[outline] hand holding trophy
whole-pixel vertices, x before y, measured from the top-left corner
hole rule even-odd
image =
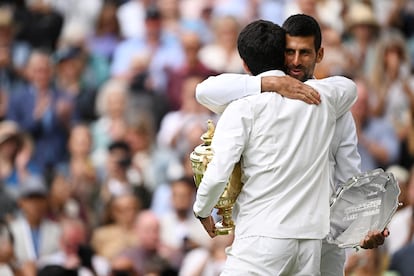
[[[215,206],[218,210],[217,214],[221,216],[222,220],[216,223],[216,235],[225,235],[234,233],[235,225],[232,219],[232,212],[234,204],[242,188],[241,177],[241,171],[240,162],[235,165],[235,166],[224,191]],[[208,131],[201,136],[203,143],[197,146],[190,155],[190,158],[196,186],[198,188],[202,180],[205,171],[214,154],[211,146],[211,142],[214,135],[215,127],[211,119],[207,121],[208,127]]]
[[[330,215],[331,227],[330,232],[327,238],[328,242],[336,244],[341,248],[354,247],[358,247],[361,240],[366,236],[369,231],[383,231],[391,219],[398,206],[398,196],[400,192],[397,180],[392,173],[385,172],[381,169],[375,169],[357,175],[351,178],[338,190],[330,208],[331,213]]]

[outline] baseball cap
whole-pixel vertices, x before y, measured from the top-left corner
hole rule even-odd
[[[20,182],[21,187],[19,193],[19,197],[21,198],[36,197],[46,197],[48,194],[48,190],[42,177],[38,175],[31,175],[21,183]]]

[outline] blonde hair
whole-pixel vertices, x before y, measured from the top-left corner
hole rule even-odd
[[[128,86],[127,82],[119,79],[112,78],[105,82],[100,89],[97,97],[95,106],[96,112],[98,116],[102,116],[106,115],[107,111],[107,104],[108,106],[107,100],[110,94],[119,94],[125,97],[127,95],[129,87]]]

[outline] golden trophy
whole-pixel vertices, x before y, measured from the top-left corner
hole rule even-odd
[[[222,220],[216,223],[216,235],[225,235],[234,233],[235,225],[232,219],[232,212],[234,204],[242,188],[241,177],[241,172],[240,161],[235,166],[226,187],[215,206],[218,211],[217,214],[221,216]],[[208,126],[208,131],[201,136],[203,143],[197,146],[190,155],[190,158],[196,186],[198,188],[202,180],[205,171],[214,154],[211,147],[211,143],[214,133],[215,127],[212,121],[208,120],[207,122]]]

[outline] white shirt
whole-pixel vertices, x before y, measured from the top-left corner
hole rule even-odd
[[[217,125],[212,143],[214,156],[207,169],[197,192],[197,199],[194,205],[194,212],[203,217],[208,216],[223,191],[235,164],[241,159],[243,187],[235,206],[236,235],[239,237],[256,235],[277,238],[323,239],[329,231],[329,188],[330,168],[328,160],[329,146],[333,136],[336,119],[343,115],[356,100],[356,88],[353,82],[341,77],[334,77],[343,79],[342,83],[336,86],[310,79],[307,83],[321,93],[322,104],[318,106],[310,105],[300,101],[285,98],[275,93],[264,93],[243,98],[230,103],[223,113]],[[285,75],[280,71],[269,71],[258,76],[272,75],[277,76]]]
[[[357,148],[358,141],[355,124],[352,114],[349,110],[341,117],[337,119],[334,135],[330,146],[329,157],[331,172],[331,190],[332,194],[351,177],[361,172],[361,158]],[[196,96],[198,101],[209,109],[216,113],[221,114],[231,101],[250,95],[257,95],[261,93],[261,77],[244,74],[221,74],[221,75],[210,77],[198,85]],[[346,89],[346,83],[349,80],[339,77],[330,77],[323,79],[319,79],[318,82],[335,86],[341,89]]]

